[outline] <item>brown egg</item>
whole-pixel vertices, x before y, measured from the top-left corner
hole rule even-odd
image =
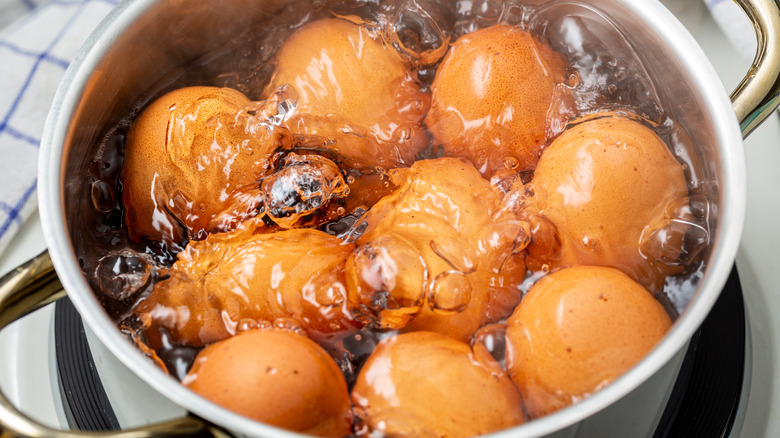
[[[522,393],[527,415],[535,418],[548,414],[576,402],[602,388],[627,371],[643,358],[665,334],[671,324],[669,315],[647,290],[620,271],[609,267],[579,266],[560,270],[546,276],[533,286],[508,321],[506,336],[508,373]]]
[[[558,117],[556,108],[564,98],[555,88],[564,81],[566,64],[565,58],[527,32],[516,27],[499,24],[464,35],[455,42],[439,67],[432,88],[432,104],[425,121],[436,142],[442,144],[446,154],[468,159],[484,174],[489,175],[506,166],[519,170],[533,170],[538,160],[541,149],[552,135],[548,117]]]
[[[258,421],[289,430],[325,437],[341,438],[349,435],[352,417],[347,386],[338,366],[323,348],[303,335],[283,329],[254,329],[209,346],[200,352],[192,368],[183,383],[201,396],[232,411]]]
[[[355,241],[357,248],[346,261],[346,278],[350,310],[360,321],[382,329],[423,330],[438,332],[466,342],[480,326],[508,316],[520,300],[519,286],[525,277],[524,253],[520,242],[528,234],[514,215],[504,215],[500,210],[503,194],[480,175],[471,164],[461,159],[444,157],[439,159],[418,161],[410,168],[395,169],[390,177],[399,187],[395,192],[380,199],[352,228],[363,234]]]
[[[472,350],[469,345],[440,334],[428,332],[415,332],[396,336],[380,342],[361,370],[351,395],[356,415],[358,436],[371,436],[446,437],[450,438],[482,435],[521,424],[525,421],[520,394],[498,363],[483,349]]]
[[[556,268],[583,264],[609,266],[620,269],[652,291],[660,290],[666,276],[676,272],[678,268],[661,260],[647,240],[672,220],[677,208],[688,205],[688,191],[682,165],[678,162],[664,142],[651,130],[639,122],[620,116],[607,116],[578,124],[568,129],[546,149],[540,161],[529,189],[535,194],[526,212],[540,220],[542,232],[545,224],[553,224],[555,233],[538,234],[529,249],[529,266],[534,270],[546,265]],[[666,252],[679,254],[682,247],[682,235],[668,235]]]
[[[279,318],[290,318],[306,329],[310,336],[320,342],[342,337],[356,330],[359,325],[348,312],[343,270],[343,262],[355,246],[318,230],[302,228],[267,234],[254,234],[251,229],[210,235],[206,240],[190,242],[186,249],[178,254],[176,263],[165,273],[168,278],[155,284],[152,293],[136,307],[135,313],[147,327],[146,338],[151,348],[161,348],[163,341],[161,337],[165,333],[168,342],[197,346],[205,345],[234,335],[240,323],[247,320],[262,320],[273,321]]]
[[[428,139],[420,124],[429,106],[429,98],[395,49],[386,45],[364,27],[342,19],[335,18],[316,21],[304,26],[287,39],[277,55],[275,73],[265,92],[266,96],[282,84],[289,84],[298,95],[296,115],[286,123],[293,133],[321,136],[331,140],[329,146],[344,156],[387,168],[411,163],[419,149],[427,145]]]
[[[125,216],[131,239],[137,240],[141,237],[178,243],[185,231],[191,238],[202,239],[208,231],[207,226],[212,217],[227,207],[225,201],[231,192],[256,180],[268,167],[268,160],[277,143],[274,132],[247,123],[251,116],[245,111],[251,103],[241,92],[226,88],[202,87],[188,87],[173,91],[157,99],[144,110],[129,130],[122,173],[123,199],[126,210]]]

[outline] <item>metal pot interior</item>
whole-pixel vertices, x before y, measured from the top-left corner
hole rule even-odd
[[[197,2],[139,0],[122,2],[92,36],[68,72],[47,123],[39,175],[41,213],[52,258],[65,287],[85,320],[107,346],[132,370],[177,403],[212,421],[219,421],[238,432],[282,436],[290,434],[249,421],[199,399],[154,367],[120,332],[81,272],[92,270],[106,242],[95,232],[104,226],[95,213],[93,198],[99,195],[90,176],[100,172],[94,159],[110,129],[164,89],[190,84],[176,73],[208,53],[219,57],[219,47],[244,30],[267,20],[287,2],[282,0],[246,2],[237,0]],[[662,343],[639,365],[605,390],[579,404],[514,431],[519,436],[544,435],[577,421],[607,406],[643,382],[680,350],[712,306],[729,272],[741,231],[745,187],[740,132],[729,102],[716,75],[694,41],[668,11],[653,2],[621,0],[579,0],[575,2],[537,2],[560,27],[569,19],[589,22],[594,33],[622,35],[615,44],[632,47],[653,81],[651,88],[670,117],[685,129],[678,134],[697,182],[697,190],[707,198],[711,242],[704,255],[703,277],[684,311]],[[203,70],[204,77],[216,73],[208,69]]]

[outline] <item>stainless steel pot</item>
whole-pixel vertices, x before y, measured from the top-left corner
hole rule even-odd
[[[213,14],[207,3],[172,0],[126,0],[116,7],[92,35],[66,73],[46,123],[39,167],[40,212],[49,251],[0,280],[0,330],[16,319],[62,296],[64,287],[86,323],[119,360],[151,386],[195,415],[140,430],[110,434],[114,436],[154,436],[221,435],[225,429],[237,435],[289,437],[298,435],[246,419],[198,397],[155,366],[120,333],[95,296],[81,270],[74,245],[80,239],[81,213],[79,206],[89,191],[83,176],[94,152],[90,150],[116,120],[128,112],[141,94],[164,74],[230,37],[234,31],[277,9],[284,0],[219,1],[219,14]],[[716,300],[734,262],[744,220],[746,185],[742,140],[777,107],[780,90],[780,12],[774,0],[736,0],[757,28],[758,52],[753,65],[729,100],[704,54],[679,22],[660,3],[643,0],[578,0],[586,4],[590,3],[620,27],[635,47],[640,47],[646,66],[663,92],[678,99],[671,115],[684,126],[697,150],[704,182],[713,196],[713,242],[707,253],[705,273],[693,298],[664,339],[643,361],[611,385],[578,404],[528,424],[493,435],[497,437],[578,436],[605,436],[596,424],[600,418],[622,418],[610,424],[610,435],[636,437],[636,431],[655,422],[680,366],[681,352]],[[38,425],[17,411],[0,393],[0,436],[86,436],[56,431]],[[624,414],[620,401],[641,396],[648,406],[648,420],[631,420],[636,413]],[[155,44],[139,46],[137,41],[151,41]]]

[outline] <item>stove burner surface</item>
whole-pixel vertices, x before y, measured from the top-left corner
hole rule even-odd
[[[680,373],[654,438],[672,438],[676,437],[697,438],[721,437],[728,436],[734,424],[742,390],[745,362],[745,350],[746,320],[742,292],[737,271],[734,267],[720,296],[709,315],[693,337],[686,353]]]
[[[745,339],[746,321],[742,291],[735,266],[722,292],[709,315],[692,338],[670,398],[653,438],[707,438],[728,436],[733,428],[742,388],[745,362]],[[64,407],[70,428],[85,431],[103,431],[118,430],[120,426],[95,366],[81,319],[70,301],[66,298],[56,303],[55,316],[55,344],[58,374]]]

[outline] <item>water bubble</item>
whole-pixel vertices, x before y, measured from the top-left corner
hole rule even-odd
[[[534,15],[534,9],[522,1],[512,0],[508,0],[503,3],[501,13],[499,18],[499,22],[518,26],[525,27]]]
[[[477,331],[474,335],[471,343],[473,348],[480,344],[503,368],[505,366],[506,338],[507,324],[503,323],[497,323],[484,326]]]
[[[319,285],[315,286],[314,301],[322,308],[340,307],[346,301],[347,291],[343,284],[339,282],[330,281],[329,276],[326,275],[321,278],[328,280],[328,285]]]
[[[377,333],[363,329],[344,338],[339,342],[334,345],[331,355],[339,366],[347,382],[350,389],[353,385],[357,378],[358,373],[379,342],[379,337]]]
[[[640,252],[645,258],[672,266],[686,266],[698,261],[699,257],[706,247],[709,241],[709,234],[705,227],[695,223],[678,219],[672,219],[663,227],[651,231],[647,235],[643,232],[640,248]]]
[[[193,204],[182,191],[177,189],[171,194],[169,202],[170,207],[175,209],[179,209],[185,211],[192,209]]]
[[[430,84],[434,81],[437,69],[433,68],[423,68],[417,70],[416,74],[419,81],[423,84]]]
[[[596,249],[597,245],[597,240],[593,238],[588,236],[584,236],[582,239],[582,244],[585,249],[590,251],[594,251]]]
[[[481,238],[478,242],[478,247],[479,251],[484,258],[490,260],[503,260],[512,253],[520,251],[524,249],[529,245],[531,238],[530,223],[514,219],[506,219],[498,218],[492,223],[485,227],[482,233]]]
[[[709,201],[705,196],[701,195],[695,195],[690,197],[690,202],[689,206],[691,214],[699,221],[706,223],[709,216],[710,212],[711,205]]]
[[[450,26],[449,22],[450,14],[446,7],[426,0],[403,0],[392,3],[388,14],[387,39],[392,42],[399,50],[410,58],[413,64],[420,66],[435,64],[443,57],[449,46],[450,39],[448,30]]]
[[[246,112],[255,121],[262,124],[271,126],[279,126],[288,120],[296,112],[298,101],[298,96],[295,88],[287,84],[283,84],[275,89],[272,94],[267,100],[255,102],[246,108]]]
[[[362,208],[358,208],[349,214],[342,217],[337,220],[329,222],[322,227],[322,231],[340,238],[343,240],[352,242],[361,236],[368,223],[362,222],[363,226],[361,230],[360,227],[355,228],[355,223],[364,215],[366,210]]]
[[[149,256],[127,249],[114,251],[99,259],[95,274],[100,290],[109,297],[118,300],[126,300],[138,292],[148,284],[153,270],[153,264]]]
[[[499,277],[493,277],[496,284],[516,285],[522,283],[526,277],[526,254],[520,250],[509,254],[504,258],[496,272]],[[516,290],[513,287],[509,293],[502,294],[502,299],[512,299]],[[494,273],[497,268],[493,268]]]
[[[550,220],[539,214],[528,214],[527,220],[530,227],[531,237],[531,244],[527,247],[532,258],[539,260],[558,260],[561,256],[561,243],[557,228]]]
[[[506,168],[499,168],[493,175],[490,180],[491,187],[497,188],[506,195],[512,191],[513,187],[520,178],[520,174],[512,169]]]
[[[352,243],[361,237],[368,227],[369,223],[365,221],[357,220],[363,216],[359,216],[349,228],[344,233],[342,238],[347,242]]]
[[[519,179],[517,179],[512,183],[503,202],[503,208],[519,212],[524,210],[534,198],[534,188],[530,185],[525,185],[522,179],[522,173]]]
[[[166,346],[160,349],[156,352],[159,359],[163,363],[170,374],[181,380],[185,378],[192,367],[198,354],[199,354],[203,347],[196,347],[181,345],[171,345],[166,342]]]
[[[703,252],[709,244],[710,239],[709,232],[704,222],[693,214],[686,198],[672,205],[668,215],[645,228],[640,237],[639,251],[642,256],[649,260],[672,266],[689,266],[699,261]]]
[[[567,76],[566,85],[572,88],[574,88],[578,86],[581,82],[580,75],[578,72],[575,72],[571,73]]]
[[[445,271],[436,276],[430,287],[428,302],[429,307],[436,313],[447,315],[463,311],[468,305],[471,299],[472,293],[472,285],[467,275],[461,272],[455,271]]]
[[[347,261],[346,269],[350,309],[355,318],[365,324],[385,329],[401,328],[420,311],[424,297],[423,287],[427,277],[427,268],[417,249],[403,237],[395,234],[386,234],[363,245],[354,252]]]
[[[238,333],[256,328],[257,326],[257,321],[253,319],[249,318],[243,318],[239,320],[239,321],[236,328],[236,332]]]
[[[474,265],[464,248],[464,242],[458,239],[452,238],[447,238],[443,236],[431,241],[429,245],[435,254],[455,270],[465,272],[473,271]]]
[[[294,332],[305,335],[306,331],[305,330],[300,322],[294,319],[290,318],[277,318],[272,322],[273,328],[291,331]]]
[[[214,233],[219,232],[228,232],[237,229],[240,224],[249,219],[257,216],[261,211],[264,195],[260,190],[257,183],[253,183],[246,186],[234,190],[229,196],[222,211],[215,215],[209,223],[209,230]]]
[[[229,86],[229,84],[237,84],[240,80],[240,75],[236,72],[228,72],[219,74],[215,79],[215,82],[223,86]],[[175,104],[173,104],[169,107],[169,111],[173,111],[175,108]]]
[[[273,327],[273,325],[270,321],[266,320],[258,320],[251,318],[241,318],[236,327],[236,332],[239,333],[245,331],[257,329],[268,329]]]
[[[457,38],[465,34],[497,23],[503,9],[503,2],[495,0],[457,0],[455,6],[457,20],[454,27],[454,38]]]
[[[322,1],[318,0],[330,12],[335,15],[353,22],[357,24],[364,22],[381,23],[383,20],[383,15],[386,11],[386,3],[376,0],[326,0]]]
[[[678,315],[683,313],[687,307],[689,302],[694,295],[704,275],[704,264],[699,264],[697,268],[692,272],[686,275],[676,275],[665,277],[664,294],[668,299],[671,305]]]
[[[520,287],[520,289],[525,296],[528,292],[537,282],[543,278],[549,273],[550,269],[549,265],[545,264],[535,270],[530,272],[523,281]]]
[[[337,165],[327,158],[317,155],[299,155],[291,152],[286,158],[282,168],[263,180],[260,188],[264,193],[264,205],[266,214],[279,225],[285,228],[292,227],[301,217],[311,213],[327,205],[332,199],[345,197],[347,186]]]
[[[549,2],[538,11],[539,22],[537,28],[541,29],[553,48],[565,54],[569,62],[568,75],[565,86],[570,90],[572,110],[577,113],[593,112],[603,105],[612,104],[618,106],[628,105],[637,113],[656,119],[661,115],[661,100],[637,53],[620,29],[609,22],[595,17],[592,10],[585,7],[565,2]]]
[[[92,204],[95,209],[96,210],[101,213],[107,213],[114,209],[116,205],[116,201],[114,193],[108,183],[102,180],[99,180],[92,183],[90,188],[90,192]]]
[[[506,168],[515,170],[519,165],[520,161],[517,157],[513,156],[508,156],[504,159],[503,163]]]
[[[149,327],[151,319],[149,315],[144,315],[143,320],[137,313],[131,313],[130,315],[123,319],[118,323],[118,327],[121,332],[136,341],[142,336],[142,332]]]

